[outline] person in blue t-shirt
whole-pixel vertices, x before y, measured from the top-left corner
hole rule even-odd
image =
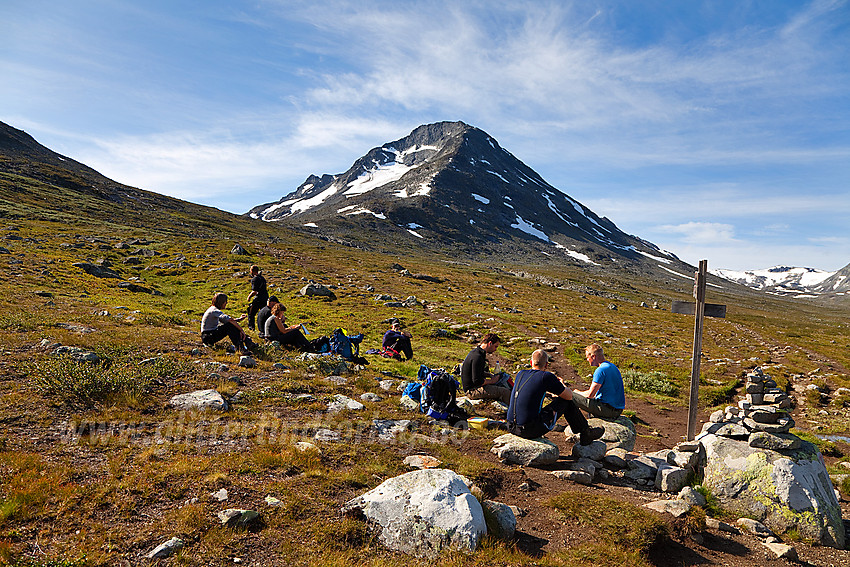
[[[595,343],[585,348],[585,356],[591,366],[597,367],[593,375],[591,386],[586,391],[573,391],[573,400],[578,407],[597,417],[609,420],[615,420],[620,416],[625,406],[625,398],[623,380],[619,369],[613,364],[606,360],[601,346]]]
[[[531,354],[531,369],[521,370],[516,376],[510,398],[510,402],[507,414],[508,429],[513,434],[526,439],[533,439],[541,437],[555,428],[558,418],[563,415],[574,433],[579,433],[581,445],[587,445],[604,434],[603,427],[590,427],[586,419],[573,400],[574,393],[554,374],[548,371],[549,355],[539,348]],[[551,400],[544,408],[543,404],[547,397],[547,393],[551,395]]]

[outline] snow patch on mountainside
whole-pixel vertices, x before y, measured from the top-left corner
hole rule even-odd
[[[510,225],[513,229],[518,229],[528,234],[546,242],[550,242],[549,237],[544,233],[526,221],[518,215],[516,217],[516,223]]]

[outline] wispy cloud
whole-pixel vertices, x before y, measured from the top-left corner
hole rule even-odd
[[[676,225],[661,225],[657,230],[664,233],[671,233],[680,235],[683,242],[692,245],[709,244],[713,245],[729,243],[735,241],[734,234],[735,230],[731,224],[699,222],[689,222]]]

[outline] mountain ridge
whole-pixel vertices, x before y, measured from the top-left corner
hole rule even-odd
[[[399,240],[420,239],[419,246],[452,244],[470,254],[487,253],[488,249],[553,257],[558,260],[578,263],[588,267],[651,269],[659,273],[674,268],[689,274],[692,268],[672,253],[638,237],[621,231],[611,220],[599,215],[550,184],[485,132],[462,122],[441,122],[419,126],[408,135],[369,150],[342,174],[311,175],[297,188],[277,201],[254,206],[245,214],[253,218],[287,225],[337,237],[356,235],[358,231],[390,235]]]

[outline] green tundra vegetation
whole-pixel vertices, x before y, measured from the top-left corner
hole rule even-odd
[[[518,472],[488,454],[489,442],[499,431],[448,432],[399,406],[398,393],[379,390],[378,379],[413,380],[420,364],[450,369],[463,359],[479,335],[493,329],[506,340],[497,353],[508,371],[524,367],[539,338],[556,346],[559,357],[585,381],[591,370],[582,357],[585,345],[597,341],[624,372],[629,398],[680,412],[687,406],[694,318],[669,312],[671,300],[688,300],[692,281],[591,271],[574,263],[549,260],[536,265],[458,257],[406,243],[384,243],[372,250],[339,245],[298,231],[188,204],[165,207],[120,205],[24,176],[1,174],[0,179],[0,272],[0,384],[0,561],[13,565],[115,565],[125,558],[132,563],[170,537],[181,537],[187,547],[163,564],[188,565],[232,564],[232,558],[251,557],[251,564],[342,565],[408,565],[411,559],[384,549],[364,521],[339,514],[343,502],[406,470],[402,458],[425,451],[477,484],[482,498],[506,498]],[[772,297],[731,286],[709,288],[709,302],[728,304],[727,319],[706,319],[700,385],[701,414],[732,402],[747,371],[760,365],[782,384],[813,377],[833,389],[850,386],[850,303]],[[337,327],[367,335],[360,350],[377,347],[391,317],[399,317],[414,337],[415,359],[404,363],[369,355],[369,364],[338,385],[324,379],[333,369],[284,349],[258,348],[256,368],[237,368],[238,356],[199,344],[199,319],[216,291],[230,295],[229,313],[244,311],[250,265],[261,265],[271,291],[286,304],[288,321],[303,323],[313,335],[327,335]],[[576,546],[547,554],[487,537],[476,554],[446,553],[441,563],[452,565],[586,565],[588,557],[603,565],[650,565],[649,550],[680,534],[633,505],[578,497],[567,484],[537,512],[552,518],[552,532],[568,532],[572,525],[590,526]],[[798,427],[819,434],[847,432],[846,401],[808,400]],[[181,412],[167,406],[173,395],[212,387],[231,399],[228,411]],[[262,529],[237,530],[221,526],[214,512],[227,507],[251,507],[261,512]],[[384,444],[370,433],[373,419],[415,419],[418,425],[400,442]],[[383,399],[362,412],[327,413],[327,402],[337,393],[356,399],[364,392],[378,392]],[[342,432],[342,441],[318,443],[322,452],[301,452],[293,446],[322,427]],[[99,362],[79,362],[42,345],[59,344],[95,352]],[[333,287],[335,300],[302,297],[296,292],[310,280]],[[96,277],[73,265],[83,262],[109,269],[121,277]],[[418,299],[414,307],[387,307],[378,295]],[[632,413],[642,437],[652,436],[651,416]],[[440,283],[404,276],[393,264],[441,279]],[[210,493],[225,487],[230,495],[228,503],[211,500]],[[127,281],[155,294],[118,286]],[[265,496],[274,496],[280,504],[268,507]],[[231,254],[237,243],[249,254]],[[614,540],[596,534],[601,525]]]

